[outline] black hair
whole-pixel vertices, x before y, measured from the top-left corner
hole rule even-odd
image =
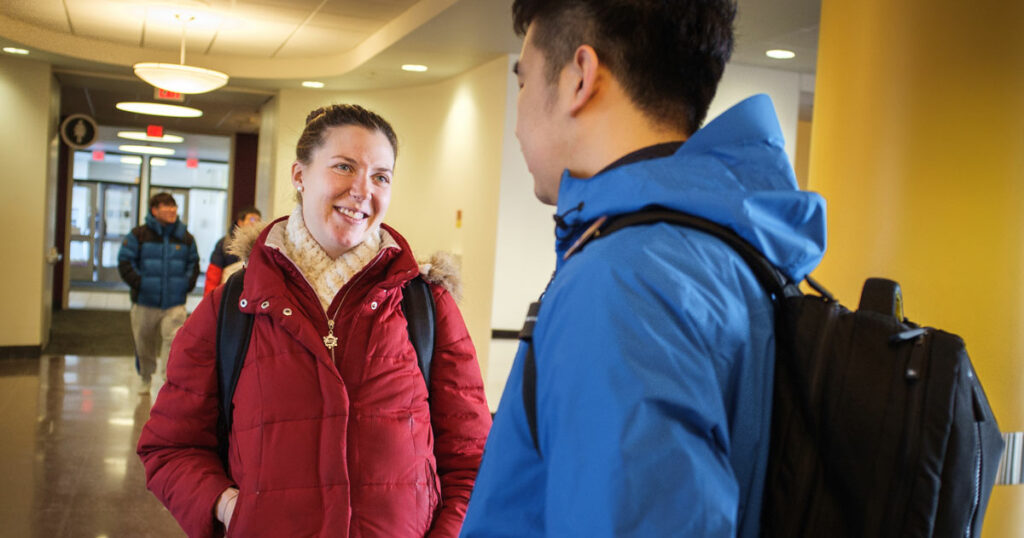
[[[255,214],[262,218],[260,210],[253,206],[249,206],[237,211],[234,222],[236,223],[239,221],[244,219],[247,215],[251,214]]]
[[[322,144],[325,132],[328,128],[350,125],[360,126],[372,131],[379,131],[389,140],[396,158],[398,151],[398,144],[397,137],[391,125],[381,116],[358,105],[350,104],[335,104],[325,107],[317,108],[308,114],[305,128],[298,141],[296,149],[297,160],[302,163],[307,164],[311,163],[312,152]]]
[[[171,194],[167,192],[159,192],[151,197],[149,201],[149,207],[150,211],[160,205],[168,205],[177,207],[177,202]]]
[[[522,37],[533,23],[532,42],[546,59],[548,83],[553,83],[579,46],[586,44],[594,48],[600,60],[617,79],[633,102],[653,121],[682,129],[691,135],[703,122],[733,48],[733,26],[737,8],[734,0],[514,0],[512,8],[515,31]]]

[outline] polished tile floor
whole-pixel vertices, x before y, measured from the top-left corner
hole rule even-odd
[[[93,357],[68,355],[26,359],[0,359],[0,436],[0,537],[58,538],[173,537],[184,536],[177,523],[145,487],[144,469],[135,454],[136,441],[149,413],[152,396],[135,394],[133,357]]]
[[[106,310],[117,310],[126,311],[130,309],[131,304],[128,291],[115,290],[111,291],[104,290],[72,289],[69,291],[68,308],[73,309]],[[203,296],[196,294],[189,294],[186,299],[186,308],[188,312],[192,312],[201,300]]]

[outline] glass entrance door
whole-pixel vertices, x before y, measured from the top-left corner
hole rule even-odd
[[[117,257],[123,237],[134,227],[137,221],[139,186],[100,182],[75,181],[72,188],[71,229],[70,254],[71,280],[83,282],[99,282],[116,283],[121,282],[117,267]]]
[[[123,237],[131,231],[137,221],[138,195],[138,187],[133,185],[102,184],[102,221],[96,243],[97,247],[97,275],[96,280],[102,282],[121,282],[118,270],[118,253]]]
[[[73,186],[70,222],[70,244],[69,251],[70,279],[77,281],[93,281],[94,269],[94,236],[98,220],[97,197],[98,184],[75,181]]]

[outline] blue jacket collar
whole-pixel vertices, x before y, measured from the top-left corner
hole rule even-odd
[[[558,213],[571,231],[559,242],[559,259],[574,237],[598,217],[634,212],[652,205],[658,205],[699,216],[729,227],[750,242],[792,278],[801,280],[820,261],[825,249],[825,203],[818,194],[797,190],[795,177],[784,150],[784,141],[770,98],[758,94],[734,106],[697,132],[672,156],[627,164],[583,180],[564,171],[559,190]]]
[[[184,237],[185,227],[180,218],[177,218],[175,222],[171,224],[163,225],[151,214],[146,216],[145,221],[146,225],[162,237],[171,236],[180,239]]]

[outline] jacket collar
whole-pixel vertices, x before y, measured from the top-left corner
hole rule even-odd
[[[757,248],[792,278],[800,280],[821,260],[825,245],[825,224],[824,201],[818,194],[797,190],[795,177],[784,149],[784,140],[770,100],[766,95],[757,95],[737,104],[697,132],[671,156],[640,161],[613,168],[586,179],[564,172],[559,189],[558,213],[567,228],[559,234],[558,248],[560,264],[563,253],[581,232],[597,218],[633,212],[656,205],[702,217],[732,229]]]
[[[146,216],[145,221],[146,225],[162,237],[171,236],[180,239],[184,236],[185,226],[178,217],[175,222],[170,224],[162,224],[151,214]]]

